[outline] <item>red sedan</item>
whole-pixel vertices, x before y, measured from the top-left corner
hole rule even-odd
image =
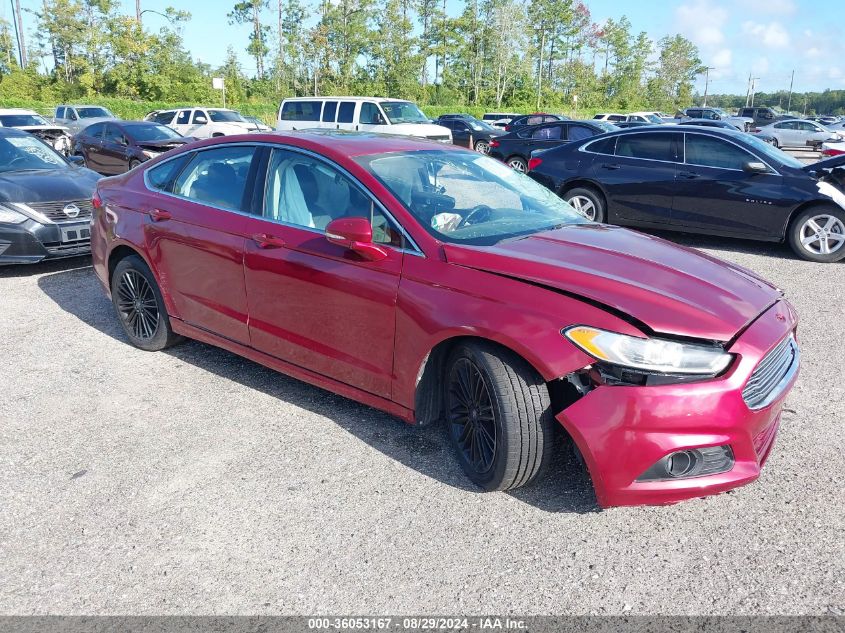
[[[495,160],[471,151],[403,137],[329,132],[220,137],[175,150],[124,175],[99,181],[91,239],[95,269],[132,344],[144,350],[160,350],[188,337],[216,345],[300,379],[383,410],[414,424],[444,423],[464,471],[481,489],[506,491],[532,482],[550,459],[556,424],[563,428],[584,460],[602,506],[674,502],[730,489],[756,480],[774,442],[783,402],[798,373],[797,314],[779,290],[747,270],[638,232],[589,222],[547,189]]]

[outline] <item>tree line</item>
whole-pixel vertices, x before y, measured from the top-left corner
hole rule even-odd
[[[704,70],[695,44],[675,33],[653,42],[645,32],[635,32],[625,16],[596,24],[586,3],[576,0],[463,0],[459,15],[448,15],[445,0],[241,0],[225,16],[228,23],[248,25],[249,37],[243,45],[253,63],[244,69],[234,48],[230,46],[223,66],[215,68],[192,58],[184,43],[184,31],[192,25],[189,12],[168,8],[155,22],[165,24],[156,30],[146,27],[142,0],[137,0],[134,15],[121,14],[116,0],[42,0],[39,6],[19,14],[23,25],[0,20],[0,101],[25,100],[54,101],[116,97],[158,102],[216,102],[220,97],[211,89],[211,76],[225,77],[229,102],[234,105],[316,94],[358,94],[412,99],[424,105],[458,106],[529,110],[536,108],[576,111],[655,109],[671,111],[694,103],[693,80]],[[26,58],[22,68],[18,36],[25,40]],[[730,96],[717,96],[712,103],[727,101]]]

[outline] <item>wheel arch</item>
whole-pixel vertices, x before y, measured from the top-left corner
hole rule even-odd
[[[549,371],[544,371],[533,354],[514,341],[501,341],[496,337],[477,334],[457,333],[442,339],[433,346],[422,360],[417,371],[414,392],[414,418],[417,425],[424,426],[434,423],[442,418],[444,404],[443,400],[442,379],[449,357],[459,345],[471,342],[476,342],[494,346],[517,356],[532,368],[546,382],[555,415],[578,398],[569,389],[567,382],[556,377],[549,379]]]
[[[163,297],[168,314],[172,317],[178,317],[175,307],[168,291],[162,284],[156,269],[142,251],[138,250],[134,245],[123,242],[119,242],[109,252],[107,260],[108,279],[109,293],[111,288],[111,280],[115,269],[119,262],[126,258],[134,255],[139,257],[147,266],[150,270]]]
[[[816,207],[831,206],[835,206],[845,211],[845,209],[834,200],[830,198],[825,199],[815,199],[801,203],[792,210],[788,216],[781,232],[781,241],[784,242],[788,240],[789,232],[795,220],[800,214],[809,209]]]

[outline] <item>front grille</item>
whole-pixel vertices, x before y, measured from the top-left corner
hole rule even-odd
[[[30,208],[54,222],[77,222],[91,217],[93,209],[92,200],[74,200],[72,201],[36,202],[25,204]],[[69,217],[64,210],[66,206],[72,204],[79,208],[79,214],[74,217]]]
[[[751,375],[742,392],[743,399],[750,409],[760,409],[772,403],[783,391],[798,367],[800,354],[794,338],[791,334],[782,341],[762,359]]]

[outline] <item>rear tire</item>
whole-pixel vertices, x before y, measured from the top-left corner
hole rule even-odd
[[[554,442],[554,422],[548,390],[541,377],[524,359],[509,351],[489,343],[474,342],[461,345],[452,354],[446,366],[444,379],[447,432],[462,468],[471,481],[486,491],[509,490],[529,484],[537,478],[549,461]]]
[[[516,171],[522,173],[528,173],[528,165],[526,161],[522,158],[518,156],[515,156],[510,158],[506,161],[509,166]]]
[[[485,155],[489,154],[490,150],[490,146],[488,141],[480,140],[475,143],[474,149],[478,152]]]
[[[153,274],[144,261],[138,255],[132,255],[121,260],[115,267],[111,280],[111,289],[112,301],[123,329],[132,345],[146,351],[159,351],[181,342],[183,338],[173,332],[163,299]]]
[[[606,221],[606,211],[604,198],[592,188],[584,187],[576,187],[565,192],[562,197],[567,202],[586,217],[591,220],[600,223]]]
[[[141,165],[141,162],[135,159],[131,159],[129,163],[129,169],[130,171]]]
[[[806,210],[801,213],[793,219],[788,230],[788,239],[791,247],[798,256],[809,261],[825,263],[835,262],[845,258],[845,211],[833,205],[819,205]]]

